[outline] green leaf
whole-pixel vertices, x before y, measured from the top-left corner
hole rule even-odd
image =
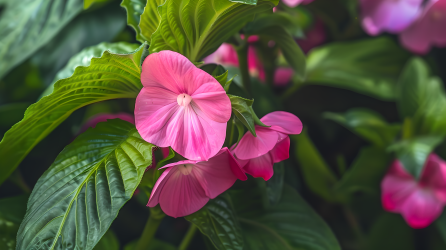
[[[119,242],[115,234],[110,230],[108,230],[94,248],[94,250],[120,250],[120,247]]]
[[[311,51],[308,57],[307,64],[307,75],[306,82],[310,84],[317,84],[347,89],[353,91],[376,98],[384,100],[396,100],[395,90],[397,79],[406,62],[409,57],[408,53],[390,39],[385,37],[379,37],[350,42],[340,42],[316,48]]]
[[[16,237],[19,226],[25,214],[26,210],[26,206],[28,198],[27,196],[17,196],[9,198],[1,199],[0,200],[0,249],[8,250],[12,250],[16,249]]]
[[[242,232],[236,219],[230,198],[228,195],[223,194],[214,199],[210,200],[207,205],[195,213],[185,217],[189,221],[198,227],[202,233],[209,238],[217,249],[222,250],[243,250],[243,239]]]
[[[276,205],[262,209],[262,199],[257,196],[258,192],[249,192],[233,193],[234,205],[245,236],[245,243],[244,250],[267,250],[271,249],[290,250],[339,250],[341,249],[334,235],[326,224],[300,196],[297,192],[290,187],[285,185],[283,189],[282,197]]]
[[[283,55],[288,63],[295,72],[298,77],[303,80],[305,78],[306,70],[306,57],[302,50],[301,50],[299,46],[294,39],[283,27],[279,26],[270,26],[272,27],[267,27],[254,34],[263,36],[276,42],[283,54]]]
[[[399,215],[387,213],[383,213],[376,221],[373,225],[370,231],[368,238],[367,246],[366,250],[415,250],[414,231],[404,222],[403,218]]]
[[[158,11],[158,7],[162,5],[167,1],[165,0],[147,0],[147,4],[145,8],[144,7],[144,12],[142,13],[139,25],[141,32],[140,39],[150,42],[153,34],[158,28],[160,24],[161,20],[161,17]]]
[[[136,34],[136,38],[138,41],[145,42],[143,41],[147,39],[142,38],[141,31],[140,26],[139,28],[139,23],[141,19],[141,15],[143,14],[145,6],[146,6],[147,2],[152,2],[152,0],[124,0],[121,2],[121,6],[126,9],[127,15],[127,24],[133,28],[135,30]]]
[[[224,67],[220,65],[214,64],[204,64],[204,65],[200,67],[200,68],[211,75],[221,84],[223,88],[228,87],[226,86],[228,83],[227,79],[228,75],[228,71],[224,69]],[[232,80],[231,78],[230,82]]]
[[[257,5],[249,5],[240,3],[236,3],[225,0],[191,1],[184,0],[170,0],[158,8],[161,17],[161,21],[158,28],[153,34],[151,40],[150,53],[157,52],[164,50],[170,50],[178,52],[186,56],[193,62],[198,61],[216,50],[219,46],[242,28],[247,22],[252,20],[255,15],[271,9],[277,4],[277,0],[262,0],[258,1]],[[157,20],[152,20],[155,24]]]
[[[20,1],[14,1],[14,4],[8,4],[2,12],[0,20],[0,44],[2,45],[0,51],[0,79],[15,66],[23,61],[49,41],[69,22],[83,9],[83,0],[77,0],[54,1],[40,0],[22,0]]]
[[[177,248],[171,244],[169,243],[164,242],[155,238],[152,238],[150,242],[150,244],[147,250],[177,250]],[[138,241],[133,241],[125,246],[124,249],[125,250],[135,250]]]
[[[248,129],[256,138],[256,136],[254,118],[253,111],[251,108],[254,101],[255,100],[249,100],[241,97],[230,95],[228,95],[231,102],[232,110],[235,115]]]
[[[97,45],[86,48],[81,51],[72,57],[69,61],[66,66],[59,71],[54,79],[52,84],[42,93],[41,98],[48,95],[52,93],[54,89],[54,85],[57,81],[61,79],[68,78],[74,74],[76,67],[82,66],[86,67],[90,65],[91,59],[95,57],[100,57],[106,51],[116,54],[125,54],[130,53],[138,49],[139,45],[125,42],[112,43],[108,43],[104,42]]]
[[[262,15],[246,25],[243,30],[245,34],[255,34],[262,31],[263,29],[271,27],[275,27],[279,26],[282,27],[294,37],[304,37],[303,27],[305,29],[305,22],[299,16],[295,16],[290,14],[286,12],[274,12],[276,13]]]
[[[117,215],[120,209],[133,195],[146,169],[151,163],[153,145],[143,140],[138,133],[134,125],[119,119],[114,119],[97,125],[94,129],[89,129],[78,137],[59,154],[55,161],[40,178],[34,188],[28,203],[27,213],[20,227],[17,239],[17,249],[43,248],[51,250],[65,248],[69,246],[76,249],[92,249],[106,232]]]
[[[334,174],[322,157],[321,155],[310,139],[305,130],[304,132],[299,135],[295,136],[290,136],[296,146],[296,156],[302,171],[305,182],[312,192],[323,198],[328,201],[332,201],[335,200],[332,190],[337,181],[337,180]]]
[[[282,162],[276,163],[274,165],[274,174],[268,181],[264,182],[266,185],[266,192],[269,202],[269,204],[275,205],[280,201],[283,189],[284,184],[285,170],[285,166],[283,160]],[[259,179],[257,179],[261,181],[263,180]]]
[[[388,147],[388,151],[396,152],[398,158],[407,171],[412,174],[415,178],[419,178],[426,160],[429,155],[434,149],[436,146],[442,142],[443,138],[439,136],[421,136],[397,142]]]
[[[445,244],[446,242],[446,211],[443,211],[442,215],[435,221],[435,225],[437,228]]]
[[[389,166],[390,156],[383,148],[369,147],[363,147],[360,151],[349,170],[343,175],[341,180],[336,184],[335,189],[336,192],[349,195],[357,191],[362,191],[370,193],[379,194],[380,192],[380,184],[386,171]]]
[[[123,98],[135,98],[142,87],[140,80],[140,73],[141,57],[143,56],[146,45],[144,44],[132,54],[112,54],[105,51],[101,58],[93,58],[90,66],[86,67],[77,67],[72,77],[60,80],[55,84],[55,88],[52,94],[43,98],[28,108],[22,121],[13,126],[4,136],[0,144],[0,184],[6,179],[34,146],[53,130],[73,112],[78,109],[89,104],[112,99]]]
[[[84,0],[84,9],[87,9],[94,4],[103,4],[110,1],[111,0]]]
[[[368,109],[359,108],[355,108],[350,110],[343,114],[340,114],[328,112],[324,114],[324,117],[332,120],[337,122],[375,145],[381,147],[387,146],[394,141],[397,135],[401,129],[401,126],[397,124],[388,124],[383,118],[380,114]]]

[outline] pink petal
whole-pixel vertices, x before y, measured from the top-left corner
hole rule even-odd
[[[431,154],[427,159],[427,163],[423,170],[420,181],[420,185],[427,187],[433,190],[439,200],[446,204],[446,162],[439,157],[435,154]]]
[[[446,32],[443,31],[446,24],[446,0],[439,0],[437,1],[432,1],[425,9],[424,13],[420,16],[416,22],[401,34],[400,39],[403,46],[415,53],[421,54],[425,54],[429,51],[431,46],[446,47]]]
[[[274,75],[274,84],[277,86],[283,86],[290,82],[291,78],[293,74],[293,70],[290,68],[277,68]]]
[[[268,152],[268,153],[256,158],[250,159],[246,165],[244,167],[244,171],[249,174],[256,178],[260,177],[264,179],[266,181],[270,179],[273,175],[274,171],[273,170],[273,164],[274,166],[273,158],[270,152]]]
[[[276,111],[266,115],[260,119],[265,125],[271,126],[270,129],[283,133],[288,134],[300,134],[303,128],[302,123],[298,117],[290,113],[282,111]]]
[[[231,45],[227,43],[223,43],[214,53],[203,59],[205,63],[213,63],[225,65],[238,67],[238,59],[237,54],[235,50]]]
[[[199,109],[210,119],[216,122],[225,123],[230,119],[231,113],[231,103],[229,98],[224,90],[219,83],[216,87],[215,84],[204,84],[192,95],[193,101],[192,106]]]
[[[165,185],[162,188],[159,198],[159,202],[162,210],[168,215],[176,218],[189,215],[201,209],[209,200],[199,182],[194,170],[188,175],[183,175],[176,166],[171,168],[171,170],[166,177]]]
[[[316,19],[315,23],[311,29],[305,32],[305,38],[298,39],[296,40],[299,45],[304,52],[306,53],[312,49],[313,48],[320,45],[326,41],[326,35],[325,28],[323,23],[320,19]]]
[[[285,138],[276,144],[276,145],[270,152],[271,155],[274,163],[276,163],[280,162],[289,158],[290,140],[290,139],[287,135],[283,135],[284,137]]]
[[[85,123],[82,126],[78,133],[79,134],[85,132],[88,128],[92,127],[93,128],[100,122],[106,122],[107,120],[114,119],[119,119],[130,122],[130,123],[135,124],[135,120],[134,116],[127,113],[108,114],[104,113],[102,114],[98,114],[92,117]]]
[[[166,183],[167,179],[166,177],[172,169],[170,168],[169,168],[165,170],[158,179],[153,188],[148,202],[147,206],[151,207],[155,207],[159,202],[159,197],[161,193],[161,191]]]
[[[409,196],[402,205],[401,213],[409,225],[414,228],[422,228],[426,227],[432,223],[435,219],[439,217],[443,210],[444,204],[437,199],[433,193],[429,190],[419,188]]]
[[[233,152],[237,158],[243,160],[255,158],[259,156],[263,155],[270,151],[275,146],[278,141],[279,133],[275,131],[268,128],[262,127],[256,125],[255,129],[257,137],[254,137],[249,131],[243,136],[238,145]]]
[[[283,3],[288,6],[293,8],[304,2],[307,3],[311,2],[313,0],[307,1],[309,0],[282,0]]]

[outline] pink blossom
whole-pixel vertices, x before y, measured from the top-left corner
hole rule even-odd
[[[298,6],[300,4],[308,4],[314,1],[312,0],[282,0],[283,3],[288,6],[293,8],[294,7]]]
[[[273,164],[289,158],[290,140],[288,136],[290,134],[300,134],[302,130],[302,124],[299,118],[289,112],[277,111],[265,115],[261,120],[264,124],[272,127],[263,127],[256,125],[255,129],[257,137],[255,137],[248,131],[242,138],[237,146],[232,146],[232,151],[245,172],[255,177],[262,177],[265,181],[271,178],[273,174]]]
[[[110,119],[117,119],[117,118],[122,120],[127,121],[133,124],[135,123],[133,115],[131,115],[127,113],[121,113],[113,114],[101,113],[103,114],[98,114],[92,117],[86,122],[83,124],[78,134],[80,134],[84,132],[89,128],[93,128],[100,122],[105,122]]]
[[[433,153],[428,158],[424,167],[423,171],[419,180],[417,180],[404,169],[401,163],[397,159],[393,162],[388,172],[381,183],[382,193],[382,203],[384,208],[388,211],[397,213],[401,213],[409,225],[414,228],[422,228],[426,227],[434,221],[441,214],[446,203],[446,162]]]
[[[431,46],[445,47],[446,45],[446,6],[446,0],[434,0],[429,3],[420,17],[406,30],[401,34],[400,39],[403,46],[412,51],[419,54],[425,54],[429,51]]]
[[[305,32],[305,38],[301,39],[297,39],[296,41],[304,52],[306,53],[316,46],[320,45],[325,42],[326,38],[325,28],[323,23],[320,19],[316,19],[312,28]]]
[[[161,147],[171,146],[176,152],[191,160],[207,160],[219,152],[224,142],[226,134],[226,123],[231,115],[231,103],[222,86],[211,75],[196,67],[185,57],[178,53],[170,51],[162,51],[148,56],[143,63],[141,78],[143,88],[137,97],[135,108],[136,127],[141,136],[147,141]]]
[[[419,14],[423,0],[360,0],[360,4],[362,17],[362,25],[367,33],[374,36],[384,31],[392,33],[399,33],[405,29],[416,19]]]
[[[214,198],[232,186],[237,179],[246,180],[247,178],[241,169],[239,165],[227,148],[223,148],[213,157],[207,161],[199,161],[187,160],[165,165],[166,169],[157,181],[154,187],[147,206],[154,207],[159,203],[163,211],[168,215],[174,217],[181,217],[189,215],[201,209],[209,200]]]

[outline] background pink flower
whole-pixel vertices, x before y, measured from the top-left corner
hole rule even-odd
[[[431,46],[446,47],[446,0],[435,0],[430,2],[423,13],[416,22],[401,34],[400,39],[403,46],[412,51],[419,54],[425,54],[429,51]]]
[[[310,29],[305,32],[305,38],[302,38],[296,39],[296,41],[304,52],[306,53],[313,48],[325,42],[326,38],[326,34],[323,22],[319,19],[316,19],[313,25]]]
[[[384,31],[392,33],[398,33],[402,31],[406,28],[416,19],[420,12],[421,5],[424,0],[360,0],[361,13],[362,19],[362,25],[367,33],[374,36]]]
[[[202,162],[190,160],[182,161],[166,165],[166,169],[157,181],[154,187],[147,206],[154,207],[159,203],[163,211],[168,215],[174,217],[181,217],[189,215],[201,209],[209,200],[214,198],[232,186],[237,179],[246,180],[247,178],[241,169],[239,165],[227,148],[222,148],[219,153],[207,161]]]
[[[393,162],[388,172],[381,183],[382,193],[382,203],[384,208],[388,211],[397,213],[401,213],[404,218],[411,227],[416,228],[424,228],[433,222],[441,214],[446,203],[446,162],[434,154],[431,154],[427,160],[420,178],[418,181],[404,169],[401,163],[397,159]]]
[[[295,7],[299,5],[300,4],[308,4],[314,1],[312,0],[282,0],[283,3],[290,7]]]
[[[257,137],[254,137],[249,131],[243,136],[236,148],[232,147],[232,152],[239,162],[245,172],[255,177],[262,177],[265,181],[271,178],[273,174],[273,164],[289,158],[290,140],[288,136],[290,134],[300,134],[302,130],[302,124],[298,117],[290,113],[281,111],[276,111],[265,115],[261,120],[264,124],[272,127],[263,127],[256,125],[255,128]]]
[[[231,114],[231,103],[222,86],[211,75],[196,67],[185,57],[178,53],[170,51],[162,51],[150,55],[146,58],[142,66],[141,80],[144,87],[139,94],[136,101],[135,110],[136,126],[138,131],[145,140],[160,147],[166,147],[170,146],[178,153],[191,160],[207,160],[221,150],[226,134],[226,123],[229,119]]]
[[[86,122],[83,124],[78,134],[85,132],[88,128],[92,127],[93,128],[100,122],[105,122],[110,119],[116,119],[118,118],[122,120],[127,121],[133,124],[135,123],[134,119],[135,120],[133,115],[126,113],[119,113],[115,114],[101,113],[103,114],[98,114],[92,117]]]

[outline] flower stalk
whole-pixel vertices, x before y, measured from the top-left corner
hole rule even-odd
[[[161,222],[165,215],[161,210],[159,206],[153,208],[151,208],[149,217],[146,223],[145,227],[141,236],[137,243],[135,250],[146,250],[150,244]]]
[[[185,250],[187,249],[197,230],[197,226],[193,224],[191,224],[191,225],[182,241],[178,249],[181,250]]]

